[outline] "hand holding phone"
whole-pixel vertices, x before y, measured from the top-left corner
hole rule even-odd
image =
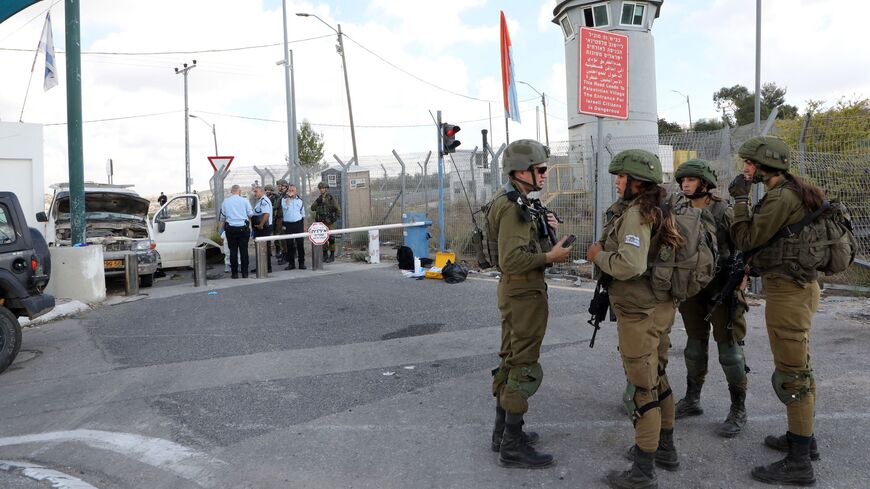
[[[569,235],[562,245],[564,248],[568,248],[572,246],[576,239],[576,235]]]

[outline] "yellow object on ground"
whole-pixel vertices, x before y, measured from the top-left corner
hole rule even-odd
[[[443,279],[443,276],[440,271],[447,263],[449,261],[455,263],[456,261],[455,253],[451,252],[436,252],[435,265],[431,267],[439,271],[433,271],[430,269],[425,272],[425,277],[428,278],[439,279]]]

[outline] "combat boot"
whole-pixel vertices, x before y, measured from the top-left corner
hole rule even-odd
[[[700,406],[700,395],[703,384],[696,382],[690,378],[687,378],[687,389],[685,397],[678,402],[675,407],[675,418],[678,419],[691,416],[697,416],[703,414],[703,410]]]
[[[656,451],[654,460],[656,465],[661,468],[670,471],[676,471],[679,467],[679,459],[673,438],[673,429],[666,430],[662,429],[660,432],[660,438],[657,451]],[[634,462],[638,451],[641,451],[637,445],[632,445],[624,455],[630,461]]]
[[[788,444],[787,435],[776,436],[768,435],[764,440],[764,444],[769,447],[782,452],[788,452]],[[813,434],[811,439],[809,452],[811,461],[816,461],[820,459],[820,455],[818,451],[817,442]]]
[[[611,488],[618,489],[658,489],[657,479],[653,463],[656,455],[656,452],[645,452],[635,445],[630,449],[634,452],[633,459],[633,466],[628,470],[623,472],[615,471],[611,471],[606,477],[606,481]]]
[[[506,419],[506,421],[500,446],[498,463],[503,467],[516,468],[542,468],[553,464],[554,460],[552,455],[537,452],[526,440],[522,431],[522,417],[520,414],[518,423],[516,419]],[[515,418],[515,416],[509,416],[509,418]]]
[[[751,476],[756,480],[769,484],[776,484],[802,486],[807,486],[815,484],[815,479],[810,457],[811,437],[803,437],[787,432],[786,437],[788,453],[784,459],[766,466],[755,467],[751,472]]]
[[[329,257],[328,261],[331,263],[335,261],[335,251],[330,251],[329,253]]]
[[[322,255],[322,262],[324,263],[328,263],[328,260],[329,254],[328,250],[323,250]]]
[[[745,426],[747,419],[747,415],[745,407],[746,390],[742,387],[738,385],[730,385],[728,387],[731,399],[731,407],[726,419],[717,429],[717,434],[722,437],[729,438],[734,437],[742,432]]]
[[[491,448],[493,452],[499,452],[505,427],[506,412],[498,404],[496,407],[496,417],[492,437]],[[537,444],[541,437],[535,432],[528,432],[522,431],[522,436],[527,444],[532,446]],[[525,423],[521,422],[521,426]]]

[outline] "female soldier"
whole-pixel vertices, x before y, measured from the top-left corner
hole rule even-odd
[[[718,261],[719,273],[702,291],[680,303],[679,307],[688,337],[684,353],[687,372],[687,395],[676,404],[676,419],[703,414],[703,410],[700,406],[700,393],[708,368],[708,344],[711,328],[717,345],[719,362],[725,374],[731,399],[731,408],[727,417],[716,431],[720,436],[732,438],[742,432],[746,422],[745,402],[747,382],[745,359],[742,346],[747,329],[744,314],[748,309],[742,289],[734,291],[734,304],[727,300],[714,310],[714,297],[721,292],[730,273],[734,252],[734,245],[730,233],[730,227],[733,220],[733,210],[727,202],[710,192],[716,185],[716,175],[705,160],[693,159],[681,164],[674,175],[685,197],[693,207],[708,210],[715,220],[719,256]],[[712,312],[711,321],[705,319]]]
[[[752,137],[740,147],[739,156],[744,159],[744,174],[736,177],[729,186],[729,192],[735,201],[734,220],[731,228],[737,248],[744,251],[759,248],[750,261],[753,270],[760,274],[766,298],[765,320],[775,365],[772,381],[775,394],[787,406],[788,430],[785,436],[767,436],[765,445],[789,453],[784,459],[766,466],[754,467],[751,477],[763,482],[774,484],[809,485],[816,482],[810,460],[818,458],[813,429],[815,398],[815,383],[809,357],[809,336],[812,317],[819,304],[818,271],[804,269],[794,251],[802,248],[800,233],[776,238],[781,228],[800,222],[806,215],[819,209],[825,200],[822,190],[789,173],[789,146],[778,137]],[[750,212],[749,190],[752,182],[764,182],[766,194],[754,209]]]
[[[594,262],[601,271],[614,279],[608,288],[612,311],[616,314],[619,348],[628,383],[624,398],[626,409],[635,426],[635,443],[626,454],[633,462],[632,468],[626,472],[613,471],[608,474],[607,483],[614,488],[643,488],[658,487],[653,462],[668,470],[677,470],[679,462],[673,441],[674,403],[665,370],[668,360],[669,334],[675,317],[675,302],[670,298],[662,302],[654,295],[648,270],[651,258],[661,244],[678,248],[684,243],[671,216],[662,214],[660,205],[667,193],[662,187],[661,161],[653,154],[642,150],[628,150],[615,155],[609,167],[609,172],[616,175],[616,188],[620,198],[608,211],[609,220],[603,230],[604,242],[591,245],[587,251],[587,259]]]

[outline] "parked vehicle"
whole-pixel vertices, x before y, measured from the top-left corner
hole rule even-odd
[[[106,277],[124,276],[124,257],[131,251],[136,253],[141,287],[150,287],[153,283],[155,272],[160,268],[192,266],[192,249],[199,241],[201,218],[199,198],[194,193],[173,197],[149,219],[148,214],[150,202],[137,194],[130,185],[116,185],[85,182],[85,200],[86,242],[91,245],[102,245],[104,249],[104,267]],[[51,185],[54,193],[48,214],[38,215],[39,220],[45,220],[45,236],[50,246],[71,246],[69,187],[67,183]]]
[[[20,349],[21,343],[21,330],[18,317],[27,316],[32,319],[48,312],[54,308],[55,300],[53,296],[42,293],[50,278],[51,264],[48,246],[38,230],[28,227],[22,208],[15,194],[10,192],[0,192],[0,372],[4,371],[14,360]]]

